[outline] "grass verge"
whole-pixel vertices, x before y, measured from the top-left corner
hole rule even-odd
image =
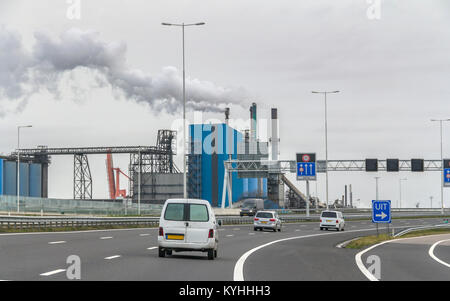
[[[374,235],[358,238],[349,242],[344,248],[355,249],[360,249],[374,245],[382,242],[388,240],[393,240],[402,238],[415,237],[431,235],[442,234],[450,234],[450,228],[439,228],[437,229],[419,230],[411,232],[402,236],[397,238],[393,238],[393,237],[387,234]]]

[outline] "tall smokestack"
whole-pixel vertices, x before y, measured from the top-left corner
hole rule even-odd
[[[228,108],[225,108],[225,122],[228,126],[229,123],[230,109],[231,108],[226,107]]]
[[[271,137],[271,149],[272,153],[271,158],[273,160],[278,160],[279,146],[278,127],[277,108],[272,108],[271,111],[271,123],[272,121],[271,128],[271,132],[272,130]]]
[[[256,141],[257,139],[257,108],[256,103],[252,103],[252,105],[250,108],[250,121],[251,125],[250,132],[250,140]]]
[[[353,199],[352,190],[352,186],[350,183],[349,188],[350,203],[350,207],[353,208]]]
[[[347,195],[348,197],[347,192],[347,185],[345,185],[345,198],[344,207],[347,207],[348,205],[348,200]]]

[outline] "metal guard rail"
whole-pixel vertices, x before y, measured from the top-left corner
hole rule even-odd
[[[40,217],[18,216],[0,216],[0,227],[5,228],[18,228],[22,229],[31,228],[71,227],[96,226],[119,226],[124,225],[130,226],[134,225],[139,226],[159,227],[159,217],[76,217]],[[223,225],[244,224],[251,224],[253,221],[253,217],[222,217],[218,216],[216,220],[222,220]],[[308,217],[300,216],[298,217],[281,217],[282,222],[298,222],[315,220],[318,217]]]
[[[159,217],[56,217],[4,216],[0,216],[0,228],[36,228],[67,227],[100,226],[138,226],[159,227]],[[217,216],[216,219],[222,221],[223,225],[228,225],[251,224],[253,221],[253,217],[225,216]],[[316,216],[305,217],[307,216],[280,216],[281,221],[286,223],[295,222],[318,221],[320,217]],[[346,219],[350,220],[357,217],[347,216]]]

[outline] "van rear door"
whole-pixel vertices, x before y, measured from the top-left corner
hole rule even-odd
[[[336,225],[337,216],[336,213],[337,212],[323,211],[321,215],[322,223],[328,225]]]
[[[210,210],[207,205],[199,203],[190,203],[187,207],[187,213],[188,219],[187,218],[186,236],[186,243],[206,243],[208,240],[209,230],[214,229],[213,222]]]
[[[185,221],[186,213],[186,204],[184,203],[172,202],[174,203],[168,203],[165,209],[164,214],[164,225],[162,225],[164,232],[164,239],[169,241],[173,241],[186,242],[186,219]]]

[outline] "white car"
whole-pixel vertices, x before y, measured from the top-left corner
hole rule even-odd
[[[275,233],[278,229],[279,233],[281,231],[282,223],[277,213],[273,211],[258,211],[255,216],[254,219],[254,230],[257,231],[257,230],[270,229],[274,231]]]
[[[218,243],[218,233],[217,228],[221,223],[216,221],[215,215],[209,202],[205,200],[193,199],[168,199],[164,204],[160,219],[158,241],[159,257],[163,257],[166,255],[172,255],[172,251],[178,252],[185,251],[194,251],[207,252],[208,259],[212,260],[217,257]]]
[[[338,211],[324,211],[321,213],[320,220],[320,230],[327,229],[325,230],[331,229],[335,229],[338,231],[344,231],[345,223],[345,221],[343,217],[342,212]]]

